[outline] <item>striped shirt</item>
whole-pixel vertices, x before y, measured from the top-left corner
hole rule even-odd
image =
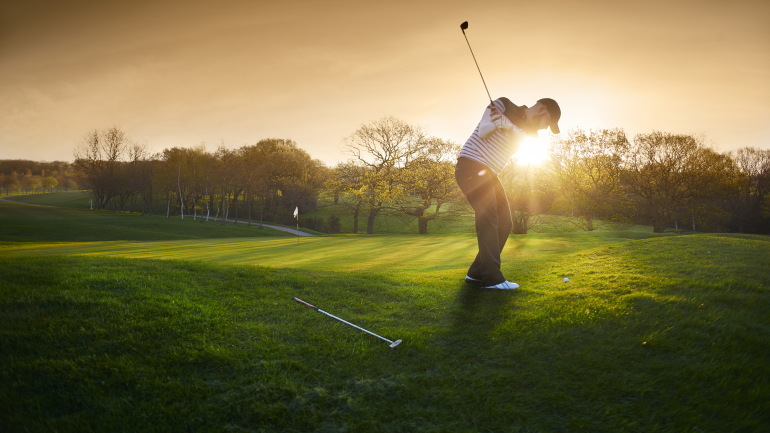
[[[518,108],[506,98],[499,98],[489,105],[476,128],[462,148],[458,156],[470,159],[480,163],[490,168],[497,174],[501,172],[513,154],[517,152],[521,141],[527,136],[524,131],[512,123],[508,115],[503,115],[508,107],[509,111]],[[512,112],[510,118],[515,118]]]

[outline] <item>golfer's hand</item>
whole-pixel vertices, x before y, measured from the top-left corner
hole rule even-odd
[[[510,132],[513,128],[513,124],[504,117],[494,104],[490,110],[490,118],[495,125],[497,129],[499,129],[504,133]]]

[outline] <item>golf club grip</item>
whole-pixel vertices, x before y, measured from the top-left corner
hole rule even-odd
[[[318,308],[296,297],[293,297],[292,300],[304,305],[309,308],[311,308],[317,311],[318,309]]]

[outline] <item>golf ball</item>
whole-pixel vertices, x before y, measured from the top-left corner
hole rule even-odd
[[[564,280],[563,280],[565,283],[570,281],[569,280],[568,278],[564,278]]]

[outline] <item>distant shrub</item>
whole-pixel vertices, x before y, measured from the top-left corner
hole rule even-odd
[[[323,218],[317,217],[307,217],[304,221],[304,227],[315,231],[322,232],[326,232],[325,224]]]

